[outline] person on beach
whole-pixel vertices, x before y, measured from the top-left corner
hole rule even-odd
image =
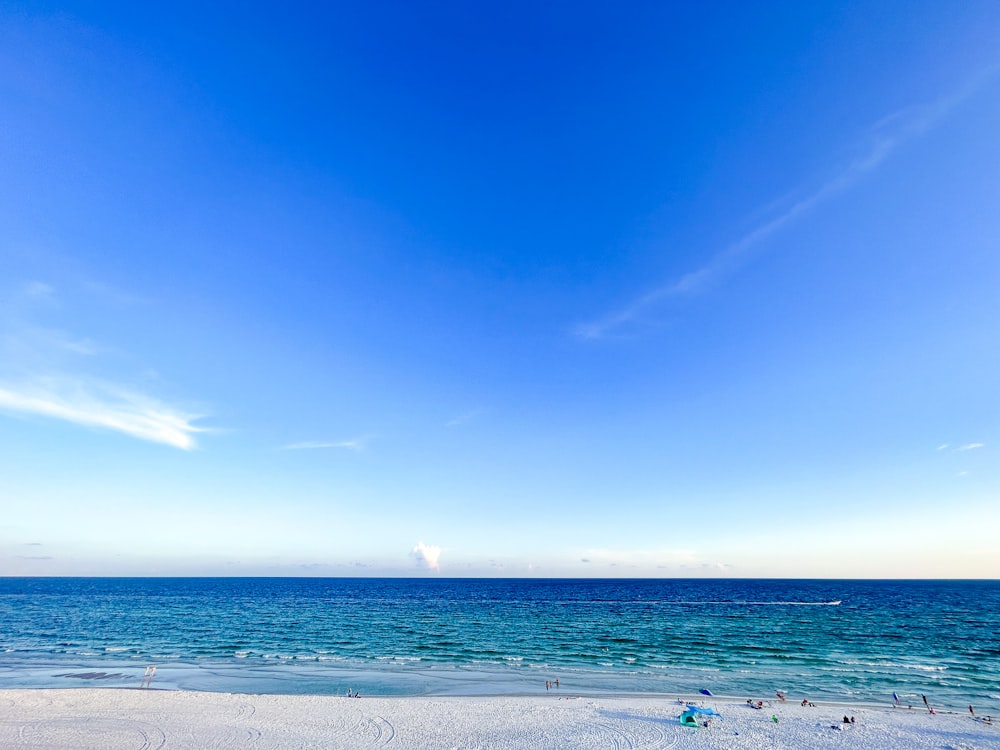
[[[785,695],[781,692],[777,690],[776,695],[780,701],[784,702],[786,699]]]

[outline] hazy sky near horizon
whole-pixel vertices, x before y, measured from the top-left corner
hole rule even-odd
[[[0,4],[0,575],[295,575],[1000,577],[1000,3],[910,1],[858,3],[343,2],[330,4],[13,2]]]

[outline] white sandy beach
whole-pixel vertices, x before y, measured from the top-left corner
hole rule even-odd
[[[683,707],[663,698],[542,696],[534,697],[397,698],[255,695],[131,689],[33,689],[0,691],[0,749],[155,750],[159,748],[205,750],[210,748],[274,750],[388,747],[401,749],[544,748],[629,748],[654,750],[673,748],[746,750],[820,748],[880,750],[984,750],[1000,748],[1000,722],[989,725],[962,714],[830,704],[804,707],[795,702],[773,701],[761,711],[733,699],[701,699],[721,713],[707,728],[682,727],[677,719]],[[856,724],[842,726],[844,714],[855,716]]]

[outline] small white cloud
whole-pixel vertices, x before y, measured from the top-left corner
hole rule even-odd
[[[460,415],[452,419],[445,423],[445,426],[450,428],[459,426],[474,420],[482,413],[483,409],[475,409]]]
[[[961,446],[956,449],[956,451],[966,451],[978,449],[985,447],[985,444],[981,443],[969,443]]]
[[[307,441],[291,444],[283,447],[284,450],[306,450],[329,449],[346,449],[358,452],[364,450],[370,440],[370,437],[362,437],[348,440],[336,441]]]
[[[81,381],[75,382],[46,378],[27,384],[0,386],[0,409],[9,411],[39,415],[78,424],[114,430],[139,439],[161,443],[186,450],[195,448],[194,433],[207,431],[192,424],[199,416],[185,413],[146,396],[129,391],[117,385]]]
[[[431,570],[439,571],[440,567],[439,560],[441,552],[441,547],[434,545],[427,545],[421,540],[411,551],[411,555],[417,560],[418,564],[422,565]]]
[[[949,445],[948,443],[944,443],[940,445],[939,445],[936,450],[941,451],[946,449],[950,446]]]

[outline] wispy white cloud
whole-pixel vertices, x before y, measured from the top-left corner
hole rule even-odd
[[[961,446],[954,450],[962,452],[979,449],[986,447],[984,443],[974,442],[976,443],[968,443]]]
[[[484,409],[478,408],[460,415],[459,415],[445,423],[445,426],[450,428],[459,426],[465,424],[474,420],[482,414],[483,410]]]
[[[602,339],[614,334],[626,326],[638,323],[659,303],[672,299],[699,294],[718,284],[745,264],[751,251],[801,217],[857,183],[864,176],[879,167],[894,150],[929,129],[997,72],[993,67],[953,95],[927,105],[907,108],[885,117],[870,128],[866,144],[859,148],[859,154],[816,188],[781,211],[774,217],[764,221],[720,251],[703,266],[641,295],[617,311],[596,320],[578,325],[574,331],[577,337],[585,339]]]
[[[371,439],[370,435],[357,438],[337,441],[304,441],[283,446],[283,450],[309,450],[332,449],[346,449],[359,452],[366,448]]]
[[[0,384],[0,410],[46,417],[82,425],[112,430],[140,439],[189,450],[196,446],[194,434],[207,431],[192,424],[200,415],[190,414],[146,396],[113,384],[48,378],[39,378],[30,383]]]
[[[441,547],[434,545],[426,545],[423,541],[419,541],[415,547],[411,550],[410,555],[415,558],[418,564],[431,570],[440,571],[440,563]]]
[[[55,358],[64,355],[74,355],[93,356],[102,351],[102,347],[88,337],[78,337],[61,330],[36,326],[25,326],[19,330],[5,337],[5,345],[10,350],[18,350],[23,354],[32,355],[38,358],[46,357]]]
[[[195,434],[206,431],[193,423],[202,416],[171,405],[144,393],[142,389],[122,384],[122,377],[98,378],[86,371],[108,371],[109,362],[96,355],[114,353],[114,348],[99,345],[86,336],[35,322],[36,315],[44,313],[48,318],[57,310],[68,320],[73,311],[62,311],[65,301],[53,285],[38,279],[21,284],[0,303],[0,411],[13,414],[32,415],[119,432],[139,439],[187,450],[195,448]]]
[[[945,450],[949,447],[949,443],[944,443],[939,445],[936,449],[937,451],[941,451]]]

